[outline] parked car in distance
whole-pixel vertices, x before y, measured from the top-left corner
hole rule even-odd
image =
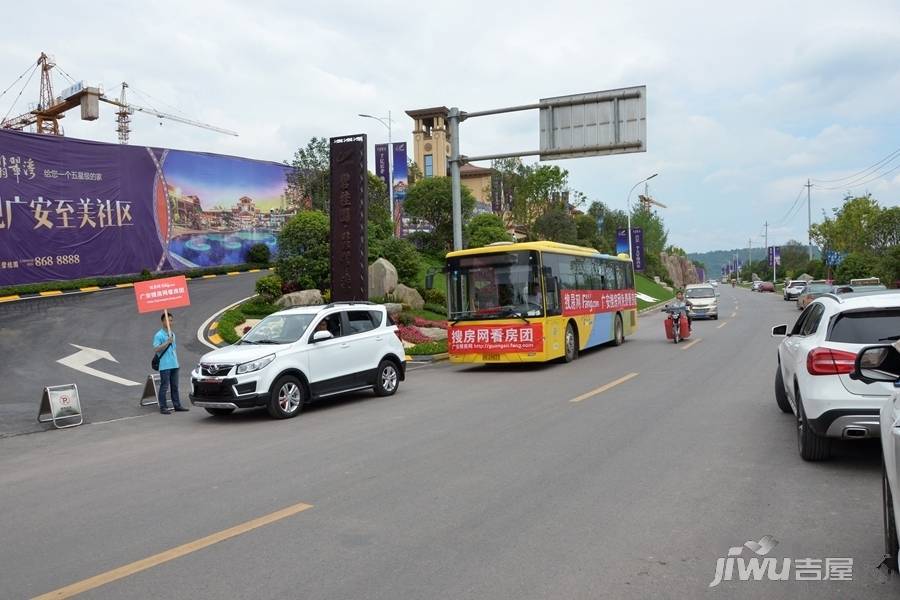
[[[813,300],[789,330],[787,324],[772,328],[772,336],[784,337],[778,348],[774,388],[777,405],[783,412],[793,413],[797,423],[798,449],[801,457],[808,461],[824,460],[830,456],[831,439],[837,438],[850,440],[877,437],[880,433],[878,415],[883,403],[893,394],[893,384],[881,382],[868,385],[852,377],[858,352],[869,345],[894,341],[900,329],[900,290],[864,294],[828,295]]]
[[[713,287],[718,287],[719,283],[719,281],[715,279],[712,279],[708,280],[708,282],[709,284],[715,286]]]
[[[809,282],[797,299],[797,306],[799,310],[805,309],[807,305],[815,299],[825,294],[832,293],[833,287],[830,283],[824,280],[815,280]]]
[[[333,304],[292,308],[269,315],[234,344],[205,354],[191,374],[190,402],[216,416],[228,415],[238,408],[265,407],[273,418],[290,418],[300,413],[303,406],[316,399],[351,391],[371,389],[380,397],[394,394],[405,377],[405,352],[396,327],[390,319],[384,306],[366,302],[338,302]]]
[[[693,319],[703,318],[718,319],[718,295],[714,286],[707,284],[691,284],[686,286],[685,293],[685,299],[689,303],[688,312],[689,316]]]
[[[761,280],[757,280],[752,282],[750,289],[750,291],[759,291],[760,286],[763,282]]]
[[[880,412],[880,430],[883,460],[882,479],[882,495],[885,556],[883,564],[893,571],[898,571],[898,561],[900,532],[896,516],[900,511],[900,429],[894,425],[900,418],[900,340],[893,343],[869,346],[859,352],[855,361],[853,373],[851,377],[868,385],[880,383],[893,385],[893,394],[889,400],[883,403]],[[892,337],[900,338],[900,334]]]
[[[806,288],[807,284],[806,280],[789,280],[785,282],[783,290],[783,297],[785,301],[789,301],[796,300]]]
[[[773,293],[776,291],[775,284],[771,282],[765,281],[761,281],[758,291],[761,292],[769,292]]]

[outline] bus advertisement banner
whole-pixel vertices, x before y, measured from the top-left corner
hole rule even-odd
[[[541,324],[506,324],[504,325],[471,325],[451,326],[448,333],[449,352],[457,354],[472,353],[533,352],[542,352],[543,329]]]
[[[632,309],[636,308],[636,292],[632,290],[562,290],[563,310],[563,316],[573,316]]]

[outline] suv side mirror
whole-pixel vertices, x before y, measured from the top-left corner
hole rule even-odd
[[[334,338],[333,334],[329,331],[317,331],[313,334],[312,341],[313,343],[328,340]]]
[[[856,357],[854,370],[850,377],[868,384],[876,382],[895,382],[900,381],[900,352],[893,345],[878,345],[867,347],[861,350]]]
[[[774,337],[783,337],[787,336],[787,331],[788,325],[784,324],[773,327],[770,334]]]

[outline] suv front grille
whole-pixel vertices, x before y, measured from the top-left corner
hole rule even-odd
[[[202,375],[220,377],[227,375],[233,365],[204,364],[200,365]]]

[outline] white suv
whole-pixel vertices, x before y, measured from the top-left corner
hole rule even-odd
[[[265,406],[273,418],[286,418],[297,416],[304,405],[318,398],[356,390],[373,389],[378,396],[393,395],[405,376],[405,352],[396,327],[389,318],[384,306],[365,302],[347,302],[288,309],[266,317],[234,345],[212,351],[202,357],[200,363],[191,375],[191,403],[215,415],[226,415],[238,408]]]
[[[893,339],[900,331],[900,291],[886,291],[866,294],[824,295],[808,305],[789,333],[785,324],[772,328],[772,335],[785,338],[778,347],[778,365],[775,376],[775,397],[780,410],[796,415],[799,453],[804,460],[813,461],[829,458],[831,438],[854,439],[879,437],[879,409],[893,391],[889,383],[866,384],[851,377],[858,352],[867,345],[882,343]]]

